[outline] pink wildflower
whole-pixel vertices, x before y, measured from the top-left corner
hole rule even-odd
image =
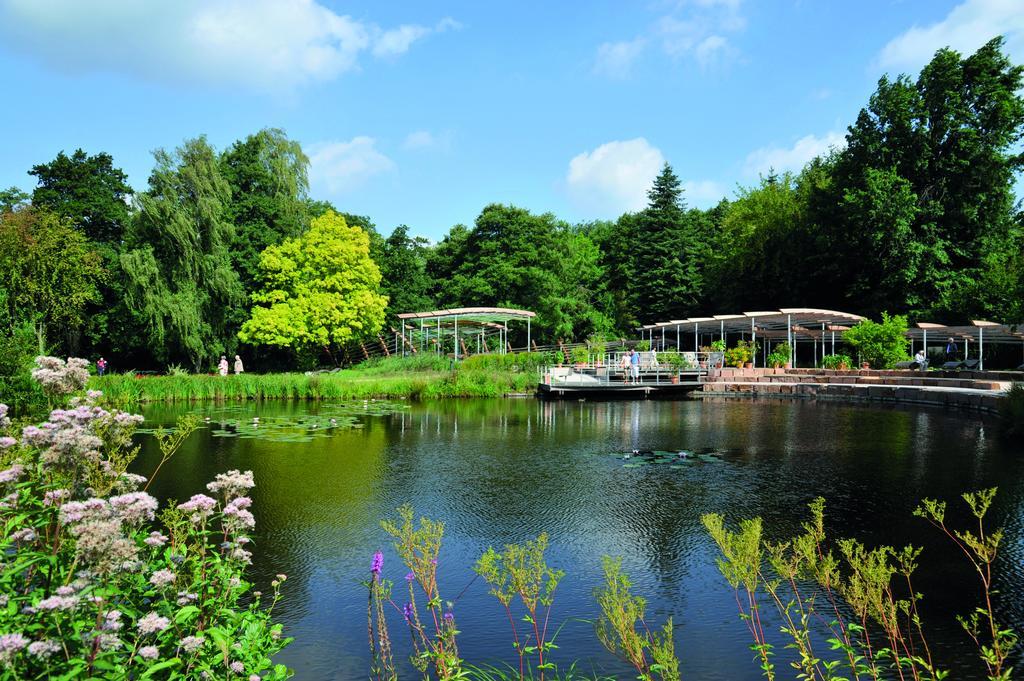
[[[45,659],[61,650],[61,646],[57,641],[49,640],[34,641],[28,645],[28,653],[41,659]]]
[[[205,643],[205,638],[201,636],[186,636],[180,642],[180,647],[189,654],[194,653],[202,647]]]
[[[216,475],[215,480],[207,485],[208,490],[215,493],[222,492],[226,500],[243,495],[255,486],[252,471],[247,471],[243,473],[236,469],[223,474]]]
[[[159,616],[156,612],[151,611],[145,615],[137,622],[137,627],[141,635],[146,635],[159,632],[164,630],[171,624],[168,618]]]
[[[144,646],[139,649],[138,653],[139,657],[147,660],[151,660],[156,659],[159,655],[159,649],[155,646]]]
[[[153,531],[143,542],[152,547],[157,547],[162,546],[167,542],[168,538],[157,531]]]
[[[21,478],[25,470],[21,464],[14,464],[13,466],[0,472],[0,483],[5,483],[14,482]]]
[[[146,492],[133,492],[127,494],[111,497],[109,503],[122,521],[132,524],[139,524],[146,520],[153,520],[155,511],[158,506],[157,500]]]
[[[28,646],[29,640],[19,633],[6,634],[0,635],[0,661],[9,661],[21,650]]]
[[[200,522],[205,519],[216,506],[217,504],[216,500],[203,494],[196,494],[191,497],[190,500],[179,505],[178,509],[192,514],[190,519],[194,522]]]
[[[40,601],[36,606],[39,610],[48,611],[60,610],[64,611],[73,609],[78,604],[79,600],[77,596],[63,596],[55,595]]]
[[[160,587],[166,586],[173,583],[175,581],[176,577],[175,573],[167,569],[163,569],[154,572],[149,578],[149,582],[155,586]]]

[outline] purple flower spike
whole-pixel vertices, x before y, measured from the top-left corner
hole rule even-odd
[[[403,614],[406,622],[411,622],[413,615],[412,604],[406,603],[403,608]]]
[[[405,577],[406,581],[411,583],[415,580],[415,576],[413,572],[409,572]]]
[[[371,566],[371,573],[375,575],[375,576],[379,576],[382,570],[383,564],[383,556],[382,552],[378,551],[374,554]]]
[[[446,612],[443,617],[445,622],[450,625],[453,624],[454,620],[454,616],[452,612]]]

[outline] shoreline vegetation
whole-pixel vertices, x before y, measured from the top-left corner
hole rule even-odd
[[[211,401],[316,400],[336,400],[374,398],[397,398],[420,399],[486,397],[499,397],[512,393],[522,393],[534,389],[538,380],[537,370],[546,357],[540,353],[516,353],[504,355],[481,355],[468,358],[455,365],[450,358],[436,355],[371,360],[355,367],[328,372],[252,374],[222,376],[205,374],[139,375],[132,373],[91,377],[89,387],[103,392],[107,399],[117,404],[165,403]]]

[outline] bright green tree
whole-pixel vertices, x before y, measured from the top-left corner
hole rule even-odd
[[[57,332],[63,335],[62,341],[84,324],[87,304],[98,300],[98,284],[103,275],[100,256],[86,237],[72,227],[69,222],[47,211],[28,208],[0,215],[0,297],[7,308],[2,317],[10,326],[4,330],[6,335],[14,334],[19,326],[30,322],[34,330],[39,354],[46,353]]]
[[[226,217],[226,208],[231,196],[229,185],[221,175],[217,156],[204,137],[187,141],[172,154],[162,150],[155,151],[156,166],[149,179],[149,189],[138,196],[140,213],[127,230],[121,264],[126,276],[126,305],[144,327],[145,339],[155,359],[167,362],[186,362],[197,370],[220,355],[233,352],[236,342],[235,335],[243,314],[244,292],[232,264],[230,250],[234,232],[233,225]]]
[[[301,236],[270,247],[261,254],[259,268],[262,287],[252,298],[255,304],[238,337],[248,344],[290,348],[298,352],[323,349],[335,360],[338,350],[345,344],[375,335],[382,327],[388,300],[380,291],[381,274],[379,268],[370,257],[368,236],[364,230],[347,224],[342,216],[330,211],[312,221],[308,231]]]

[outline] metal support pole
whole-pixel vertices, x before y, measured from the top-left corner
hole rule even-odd
[[[831,354],[835,356],[835,332],[834,329],[831,333]]]
[[[720,320],[720,339],[724,341],[724,320]]]
[[[695,323],[694,332],[695,336],[694,347],[694,352],[699,352],[699,323]]]
[[[756,331],[754,319],[752,317],[751,322],[751,333],[752,355],[752,363],[756,369]],[[762,363],[766,366],[766,361]]]
[[[527,346],[527,352],[529,352],[531,348],[531,321],[530,317],[527,317],[527,343],[526,348]]]
[[[676,350],[677,352],[681,351],[680,342],[680,330],[678,325],[677,324],[676,331]]]
[[[443,340],[441,333],[441,322],[439,317],[437,320],[437,350],[438,354],[442,353],[443,349],[442,350],[441,344]]]
[[[665,327],[662,327],[662,338],[661,351],[664,351],[665,347]]]
[[[979,326],[979,370],[984,371],[984,359],[983,332],[983,328]]]
[[[925,357],[925,361],[928,361],[927,338],[927,329],[923,329],[923,349]]]
[[[459,360],[459,347],[458,324],[458,316],[456,314],[454,324],[454,358],[456,362]]]
[[[792,329],[791,315],[787,315],[787,339],[790,346],[791,354],[791,366],[795,367],[795,338]]]

